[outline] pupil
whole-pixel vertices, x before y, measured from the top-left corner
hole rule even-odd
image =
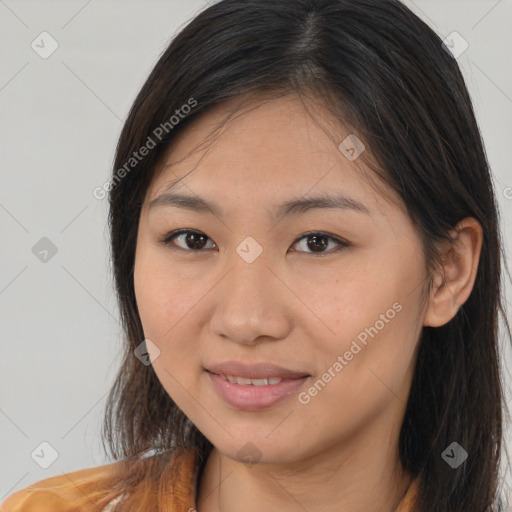
[[[308,241],[308,248],[314,251],[317,249],[324,249],[327,245],[327,241],[326,243],[327,237],[325,236],[321,236],[313,235],[309,237],[309,241],[314,240],[313,244]],[[318,240],[319,240],[323,241],[317,245]]]
[[[186,238],[186,242],[189,247],[195,249],[201,249],[205,244],[205,238],[202,234],[189,233]],[[203,239],[199,242],[197,240],[199,239]]]

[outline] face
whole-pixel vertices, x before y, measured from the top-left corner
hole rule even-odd
[[[295,462],[365,439],[377,444],[398,435],[412,378],[418,341],[422,326],[421,295],[425,281],[424,257],[419,237],[402,205],[378,193],[364,176],[361,160],[349,160],[322,128],[310,118],[299,98],[292,95],[254,105],[227,123],[211,146],[198,148],[225,115],[229,104],[215,108],[180,135],[148,190],[139,222],[134,281],[138,309],[156,374],[167,393],[220,452],[234,459],[257,459],[263,462]],[[328,197],[339,198],[328,207],[320,202]],[[340,143],[351,133],[340,129]]]

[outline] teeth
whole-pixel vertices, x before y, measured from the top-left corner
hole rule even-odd
[[[277,384],[283,380],[280,378],[274,378],[252,379],[227,375],[221,375],[222,378],[229,381],[229,382],[234,383],[241,385],[249,385],[260,386],[272,384]]]
[[[269,384],[269,382],[267,378],[263,378],[265,379],[247,379],[250,380],[252,385],[260,386]]]
[[[236,377],[236,383],[242,385],[248,385],[252,384],[252,383],[251,379],[239,377]]]

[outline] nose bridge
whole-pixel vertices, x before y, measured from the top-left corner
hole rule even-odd
[[[271,263],[267,253],[263,250],[258,248],[252,240],[244,240],[227,260],[229,268],[217,293],[212,318],[212,329],[217,335],[221,335],[242,343],[251,343],[260,336],[265,336],[279,338],[285,336],[289,327],[285,307],[286,298],[277,286],[283,286],[269,268]]]
[[[272,275],[268,267],[269,263],[268,258],[262,254],[257,257],[253,260],[247,260],[242,256],[237,253],[230,258],[230,264],[231,270],[227,277],[231,284],[228,288],[228,295],[232,297],[235,304],[240,304],[244,296],[255,298],[252,302],[255,306],[257,300],[265,299],[269,293],[272,286],[270,278]]]
[[[253,241],[243,241],[229,259],[230,271],[226,277],[228,282],[223,299],[225,303],[229,305],[232,311],[245,310],[245,307],[252,308],[253,315],[261,315],[267,307],[271,306],[271,290],[273,286],[271,280],[272,274],[268,268],[270,264],[268,251],[263,251],[263,246],[256,247]]]

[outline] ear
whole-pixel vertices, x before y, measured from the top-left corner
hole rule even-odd
[[[473,288],[477,273],[483,238],[483,231],[479,222],[473,218],[464,218],[450,233],[455,239],[453,245],[445,242],[442,247],[442,267],[435,273],[433,285],[424,319],[424,326],[438,327],[448,323],[457,313],[459,309],[469,297]]]

